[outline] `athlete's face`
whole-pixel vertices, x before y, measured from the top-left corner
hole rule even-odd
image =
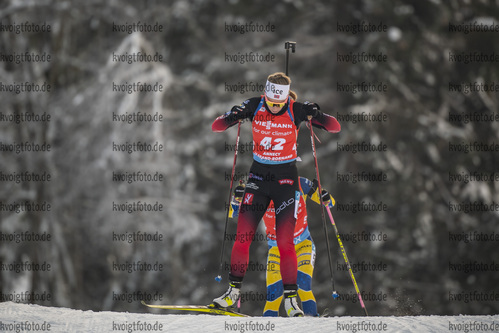
[[[278,100],[265,96],[267,106],[271,113],[275,114],[279,112],[284,106],[286,104],[287,98],[287,97],[284,99],[282,100]]]

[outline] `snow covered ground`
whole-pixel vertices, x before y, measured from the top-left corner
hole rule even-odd
[[[489,316],[428,316],[406,317],[343,317],[321,318],[271,318],[263,317],[239,318],[220,316],[187,314],[183,315],[171,314],[154,310],[154,313],[148,314],[112,312],[96,312],[4,302],[0,304],[0,332],[152,332],[285,332],[289,333],[294,332],[409,332],[499,332],[499,315]]]

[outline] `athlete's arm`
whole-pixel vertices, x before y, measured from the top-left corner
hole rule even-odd
[[[307,195],[305,196],[311,195],[316,191],[317,187],[318,184],[314,184],[312,181],[307,178],[299,176],[299,180],[302,191],[302,195]]]
[[[255,111],[260,101],[260,97],[255,97],[247,100],[240,105],[235,106],[228,112],[216,118],[212,125],[212,131],[217,132],[222,132],[233,126],[242,120],[248,118],[252,120]]]
[[[312,184],[308,189],[308,193],[307,193],[310,198],[310,199],[318,204],[320,204],[319,192],[318,185],[318,181],[315,179],[311,181],[307,179],[308,182]],[[322,188],[322,201],[325,206],[333,207],[335,204],[335,200],[330,193],[326,190]],[[304,192],[306,191],[302,183],[302,188]]]
[[[320,109],[318,105],[314,103],[303,103],[295,102],[293,106],[293,110],[295,117],[295,122],[298,128],[301,121],[307,121],[309,116],[312,116],[312,126],[328,131],[326,132],[335,133],[340,132],[341,126],[335,117],[319,111]]]

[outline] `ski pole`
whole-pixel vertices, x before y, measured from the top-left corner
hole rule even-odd
[[[313,154],[315,162],[316,175],[318,183],[318,187],[320,202],[321,210],[323,225],[324,233],[325,237],[329,263],[329,267],[332,286],[333,291],[332,295],[333,299],[338,298],[338,294],[335,290],[335,287],[333,273],[331,257],[329,240],[327,232],[327,228],[325,216],[324,211],[324,206],[322,198],[322,189],[321,185],[320,180],[318,165],[316,153],[315,143],[311,117],[309,117],[309,124],[311,136],[311,141]]]
[[[368,317],[368,313],[364,303],[359,289],[357,284],[349,261],[347,256],[346,251],[342,243],[337,227],[335,223],[331,212],[329,207],[328,205],[327,209],[329,217],[334,229],[336,236],[337,239],[341,249],[342,254],[348,269],[350,277],[353,283],[359,299],[359,301],[366,315]]]
[[[240,136],[241,120],[238,123],[238,128],[236,141],[234,157],[231,175],[230,186],[228,198],[228,205],[225,223],[224,234],[220,256],[219,273],[215,279],[217,282],[221,282],[222,278],[221,274],[223,270],[223,256],[225,247],[225,243],[227,232],[228,221],[230,209],[230,204],[233,185],[233,181],[234,177],[238,150]]]
[[[296,42],[287,41],[289,42],[285,42],[286,55],[285,68],[285,72],[286,76],[288,76],[289,60],[289,49],[291,49],[293,54],[294,53],[295,53]]]

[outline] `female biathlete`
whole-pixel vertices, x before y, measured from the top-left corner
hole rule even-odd
[[[298,131],[301,122],[311,117],[313,125],[332,133],[338,133],[342,127],[334,117],[320,112],[317,104],[307,102],[303,103],[295,102],[289,97],[291,80],[284,73],[275,73],[268,77],[265,88],[265,95],[249,99],[238,106],[234,106],[231,111],[217,118],[212,125],[212,131],[221,132],[245,119],[249,119],[252,124],[253,146],[253,163],[251,167],[239,215],[236,239],[232,248],[228,290],[221,296],[213,300],[214,304],[220,307],[230,307],[236,304],[240,296],[240,290],[249,260],[249,247],[259,223],[266,211],[270,201],[274,202],[276,209],[276,239],[281,259],[281,273],[284,291],[285,310],[288,316],[299,316],[304,314],[297,304],[297,259],[293,241],[299,198],[299,189],[296,162],[297,154],[296,147]]]
[[[320,200],[318,194],[318,184],[317,180],[311,181],[303,177],[299,177],[299,185],[301,195],[298,210],[298,214],[294,235],[294,240],[297,257],[298,272],[297,277],[298,294],[302,304],[305,316],[318,316],[317,307],[314,295],[312,291],[312,278],[314,269],[315,257],[315,246],[308,228],[306,202],[308,197],[313,201],[320,204]],[[269,248],[267,260],[266,282],[267,294],[265,307],[263,312],[263,316],[278,316],[280,306],[282,301],[283,293],[283,285],[280,272],[280,256],[276,241],[275,226],[275,208],[272,201],[263,217],[265,225],[267,239]],[[239,208],[244,192],[244,184],[240,184],[235,190],[229,213],[229,217],[234,218],[238,215]],[[335,205],[335,200],[324,188],[322,191],[322,201],[325,206],[332,207]]]

